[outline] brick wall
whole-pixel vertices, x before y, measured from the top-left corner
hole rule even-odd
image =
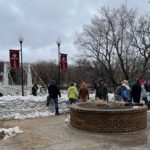
[[[71,109],[70,114],[70,125],[75,128],[82,130],[93,132],[104,133],[117,133],[128,132],[132,132],[144,129],[147,127],[147,107],[145,106],[141,106],[138,108],[118,109],[107,109],[109,110],[103,109],[91,109],[81,108],[77,105],[73,105],[69,108]]]

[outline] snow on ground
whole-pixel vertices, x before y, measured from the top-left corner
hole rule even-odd
[[[27,96],[6,96],[0,97],[0,108],[1,106],[0,113],[0,120],[19,119],[26,119],[39,117],[43,117],[50,116],[55,114],[54,111],[53,104],[51,103],[50,107],[47,107],[46,104],[47,95],[41,96],[34,96],[31,95]],[[65,113],[69,111],[68,102],[67,91],[61,91],[61,98],[59,98],[59,109],[60,113]],[[90,97],[89,95],[90,100],[93,99],[95,99],[95,92],[90,92]],[[109,99],[113,100],[113,94],[108,93],[110,94],[108,94]]]
[[[5,136],[4,135],[4,139],[7,139],[14,136],[19,133],[23,133],[23,131],[18,128],[20,127],[17,126],[13,128],[4,129],[6,128],[0,128],[0,132],[3,132]]]
[[[0,101],[1,111],[5,111],[6,108],[7,112],[10,111],[10,112],[5,115],[1,115],[0,117],[2,117],[4,118],[0,118],[0,120],[6,119],[26,119],[30,118],[43,117],[48,116],[56,114],[49,109],[47,109],[46,104],[45,106],[46,102],[47,95],[43,96],[34,96],[30,95],[28,96],[6,96],[0,97]],[[69,110],[68,106],[68,102],[67,91],[61,91],[61,98],[59,98],[59,108],[60,113],[62,113],[66,112],[65,110],[67,107],[67,111]],[[7,138],[12,137],[19,133],[20,133],[24,132],[18,128],[20,127],[17,126],[13,128],[4,129],[6,128],[0,128],[0,132],[3,132],[5,136],[4,135],[4,139],[9,139]],[[23,115],[23,110],[27,109],[28,111],[29,107],[34,107],[31,105],[36,104],[37,104],[39,103],[42,108],[43,106],[45,110],[42,112],[37,110],[36,112],[32,112],[25,115],[24,113]],[[11,110],[7,110],[9,109],[8,107],[10,104],[10,107],[14,107],[14,110],[20,109],[21,106],[21,112],[17,113],[18,112],[13,112],[13,118],[12,117],[11,111],[12,111],[13,108],[11,108]],[[90,94],[90,99],[94,99],[95,97],[95,92],[91,93]],[[43,105],[44,103],[44,107]],[[36,105],[35,107],[37,107]]]
[[[12,118],[12,114],[10,112],[6,115],[8,116],[4,116],[5,119],[25,119],[31,118],[42,117],[53,115],[55,114],[54,112],[54,107],[52,112],[52,109],[48,109],[48,107],[46,107],[46,101],[47,95],[43,96],[34,96],[30,95],[28,96],[6,96],[0,97],[0,113],[4,110],[5,105],[4,104],[8,105],[12,106],[10,105],[15,101],[22,109],[21,108],[21,112],[17,113],[13,113],[13,116],[15,117]],[[68,104],[68,102],[67,91],[61,91],[61,98],[59,98],[59,109],[60,113],[64,113],[68,111],[69,111]],[[3,128],[0,128],[0,132],[2,132],[5,134],[4,139],[6,139],[10,137],[14,136],[19,133],[23,133],[23,131],[19,129],[19,128],[17,125],[16,127],[7,129]],[[28,107],[33,107],[34,104],[37,109],[35,112],[31,112],[25,115],[26,114],[22,114],[23,112],[23,110],[27,110],[30,108]],[[109,101],[114,100],[114,94],[112,93],[108,93],[108,97]],[[95,92],[91,92],[89,97],[91,101],[95,99]],[[70,117],[69,114],[65,120],[65,122],[69,122]],[[43,111],[41,111],[38,107],[39,107],[42,107]],[[2,115],[0,114],[0,120],[4,119],[2,118],[1,117]],[[40,104],[40,105],[37,107],[37,103],[38,104]],[[21,106],[22,103],[24,108],[22,108],[22,104]],[[9,110],[6,108],[8,113]],[[23,104],[27,103],[27,105],[25,105]],[[16,110],[16,106],[14,106],[15,108]]]

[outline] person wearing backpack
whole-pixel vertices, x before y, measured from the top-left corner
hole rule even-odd
[[[121,101],[122,100],[121,91],[121,85],[119,85],[116,89],[114,93],[114,99],[118,101]]]
[[[145,85],[145,87],[146,91],[150,93],[150,82],[147,81],[144,85]]]

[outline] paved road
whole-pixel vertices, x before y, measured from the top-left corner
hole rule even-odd
[[[44,118],[40,118],[27,120],[16,120],[10,121],[0,122],[0,126],[7,128],[12,127],[19,126],[20,129],[24,131],[22,132],[24,133],[18,134],[14,137],[8,138],[10,139],[0,141],[0,150],[150,150],[150,129],[149,129],[135,133],[125,134],[115,134],[111,135],[105,134],[94,134],[80,131],[69,128],[67,124],[65,121],[66,115],[62,115],[58,116],[52,116]],[[150,113],[148,113],[148,127],[150,124]]]

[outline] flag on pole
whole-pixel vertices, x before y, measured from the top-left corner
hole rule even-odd
[[[61,54],[60,57],[60,67],[62,71],[67,71],[68,69],[67,58],[67,54]]]
[[[19,60],[19,50],[9,50],[10,60],[10,68],[13,69],[19,69],[20,66],[19,63],[20,65]]]

